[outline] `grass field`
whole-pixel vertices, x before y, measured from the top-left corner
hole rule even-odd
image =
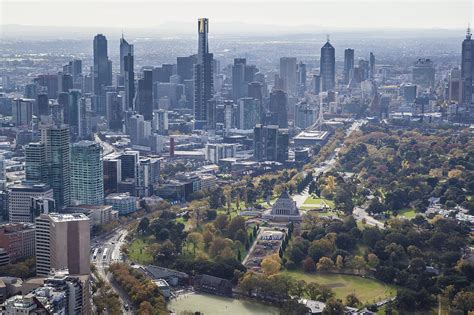
[[[178,314],[184,311],[192,311],[194,312],[199,311],[203,314],[208,315],[232,314],[247,315],[256,314],[275,315],[280,314],[279,309],[271,306],[269,306],[252,301],[233,299],[224,297],[220,297],[206,294],[197,294],[193,293],[171,300],[168,305],[168,309]]]
[[[409,208],[401,210],[400,210],[398,214],[399,216],[403,216],[407,218],[407,219],[411,219],[415,217],[416,215],[416,213],[414,209],[407,209]]]
[[[142,264],[149,264],[153,262],[153,258],[152,257],[146,250],[146,244],[141,238],[137,238],[131,243],[129,247],[129,251],[128,255],[129,259],[135,262]]]
[[[303,205],[303,207],[309,207],[307,208],[316,207],[323,207],[326,205],[331,208],[334,208],[334,202],[330,200],[322,198],[314,198],[313,196],[309,196],[305,201]]]
[[[383,299],[389,296],[396,296],[396,287],[388,285],[376,280],[349,275],[329,274],[319,274],[315,273],[311,274],[304,273],[300,271],[287,271],[286,273],[298,280],[304,280],[307,282],[315,282],[330,287],[334,292],[337,298],[344,301],[347,295],[354,292],[362,303],[372,303]]]

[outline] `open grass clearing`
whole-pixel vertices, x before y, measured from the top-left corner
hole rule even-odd
[[[362,303],[371,303],[396,295],[396,287],[381,282],[377,280],[357,276],[336,274],[305,273],[301,271],[286,271],[287,274],[298,280],[303,280],[307,282],[315,282],[330,287],[334,292],[337,298],[344,301],[347,295],[355,292],[356,295]]]
[[[172,300],[168,304],[168,309],[178,314],[181,312],[186,311],[200,312],[206,315],[234,314],[245,315],[257,314],[274,315],[281,314],[278,308],[270,306],[253,301],[243,300],[204,294],[190,293]]]
[[[141,238],[136,238],[130,245],[128,251],[128,255],[129,259],[140,264],[149,264],[153,262],[153,258],[146,248],[147,246],[146,242]]]

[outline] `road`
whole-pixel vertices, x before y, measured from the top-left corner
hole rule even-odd
[[[384,223],[375,219],[366,212],[366,205],[365,205],[361,207],[354,207],[353,212],[353,217],[358,221],[366,220],[365,221],[365,223],[370,226],[376,226],[380,228],[381,229],[385,229]]]
[[[103,149],[103,156],[116,152],[116,149],[110,144],[104,141],[102,141],[98,135],[99,134],[94,134],[94,136],[95,142],[100,143]]]
[[[111,274],[107,272],[108,267],[113,263],[123,261],[121,252],[120,251],[121,246],[125,243],[125,238],[128,232],[125,228],[119,228],[112,233],[104,237],[96,238],[92,240],[92,246],[91,262],[95,265],[99,275],[105,282],[111,286],[114,291],[118,294],[121,305],[122,314],[128,314],[132,315],[134,311],[125,309],[125,304],[127,304],[131,307],[131,301],[125,292],[112,281]]]
[[[327,159],[314,168],[313,173],[315,178],[321,174],[324,174],[332,170],[336,163],[338,158],[338,154],[340,150],[344,143],[341,143]],[[309,196],[309,191],[308,193],[309,184],[301,193],[293,195],[292,197],[296,204],[298,208],[302,208],[301,207]],[[361,126],[362,126],[367,122],[363,120],[356,120],[346,131],[346,137],[350,136],[354,132],[359,130]]]

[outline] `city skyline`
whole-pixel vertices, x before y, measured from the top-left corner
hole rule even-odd
[[[21,1],[2,0],[0,7],[2,20],[1,25],[59,26],[75,27],[112,27],[124,29],[155,28],[162,31],[192,33],[188,26],[197,18],[204,15],[213,21],[212,33],[230,31],[234,28],[238,31],[239,26],[252,25],[261,25],[260,32],[272,32],[272,27],[285,32],[294,32],[334,29],[344,30],[351,29],[456,29],[465,28],[468,23],[472,21],[473,5],[471,1],[462,0],[429,2],[425,0],[409,1],[404,0],[400,1],[385,0],[381,1],[366,0],[362,1],[308,1],[302,0],[291,2],[263,0],[255,1],[209,1],[200,2],[191,0],[181,1],[154,1],[142,0],[131,4],[124,2],[113,3],[108,0],[96,1],[41,1],[41,6],[39,0]],[[74,10],[74,15],[57,16],[54,12]],[[271,16],[264,13],[272,11]],[[400,19],[405,22],[400,26]],[[104,18],[103,12],[107,12]],[[87,19],[81,18],[87,15]]]
[[[2,314],[233,314],[356,315],[397,314],[467,314],[474,310],[474,41],[469,25],[473,5],[467,1],[391,0],[340,1],[226,0],[126,1],[0,0],[0,23],[19,23],[0,27],[0,309]]]

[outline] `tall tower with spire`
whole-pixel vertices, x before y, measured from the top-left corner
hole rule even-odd
[[[124,101],[124,106],[125,110],[133,110],[133,103],[135,95],[134,69],[134,46],[126,41],[122,31],[122,36],[120,40],[120,80],[124,87],[125,96]]]
[[[197,63],[194,70],[194,121],[195,119],[194,128],[197,129],[215,129],[215,102],[211,101],[213,94],[213,54],[209,52],[208,42],[209,20],[206,18],[200,18],[198,21],[198,46]]]
[[[473,85],[474,71],[474,40],[471,39],[472,35],[470,25],[468,25],[466,36],[462,44],[462,51],[461,70],[462,92],[462,101],[464,104],[468,104],[472,103],[473,99],[473,95],[474,89]]]

